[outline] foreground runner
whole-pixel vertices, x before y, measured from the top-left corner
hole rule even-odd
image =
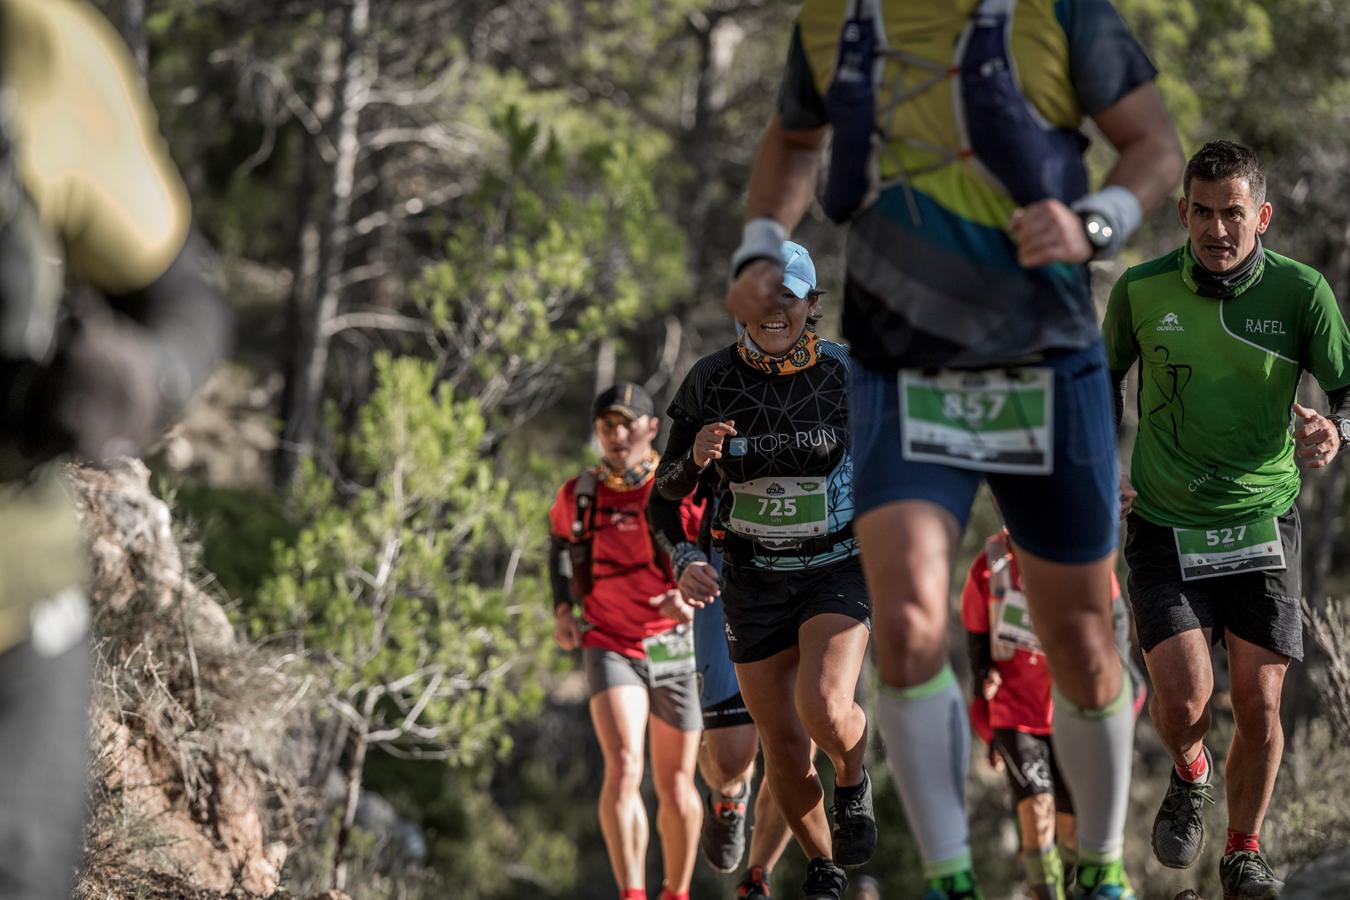
[[[971,718],[977,733],[989,746],[990,762],[996,769],[1004,766],[1015,800],[1022,841],[1022,861],[1034,900],[1062,900],[1072,883],[1078,854],[1072,801],[1052,748],[1053,714],[1052,685],[1041,644],[1031,622],[1012,544],[1006,529],[987,538],[984,549],[971,564],[962,592],[961,617],[967,632],[972,674]],[[1130,655],[1130,621],[1115,574],[1111,576],[1115,644],[1129,671],[1134,688],[1133,711],[1136,719],[1147,692]]]
[[[800,12],[775,117],[763,137],[750,182],[746,225],[726,306],[741,321],[755,321],[779,303],[777,245],[811,203],[822,145],[834,129],[824,207],[835,221],[850,221],[844,318],[855,366],[850,409],[857,466],[857,532],[877,613],[876,653],[884,686],[876,715],[934,899],[976,897],[964,807],[964,777],[969,739],[960,691],[946,659],[950,569],[977,487],[985,478],[998,498],[1015,542],[1056,687],[1055,745],[1076,802],[1084,894],[1098,898],[1133,897],[1120,862],[1131,756],[1130,687],[1112,645],[1109,583],[1117,531],[1117,480],[1106,371],[1085,262],[1115,252],[1177,181],[1183,160],[1145,55],[1107,1],[906,3],[901,0],[807,0]],[[1078,126],[1089,115],[1120,155],[1102,191],[1089,193]]]
[[[782,241],[775,257],[782,266],[778,289],[784,301],[767,314],[747,319],[739,342],[697,362],[671,403],[672,433],[657,477],[658,489],[668,500],[692,493],[707,466],[714,466],[718,481],[713,537],[723,556],[722,598],[730,650],[746,705],[759,729],[773,795],[809,860],[803,897],[839,900],[848,882],[841,866],[866,863],[876,844],[870,783],[863,767],[867,719],[853,697],[868,637],[870,608],[852,533],[851,461],[847,430],[848,360],[842,347],[816,338],[814,321],[820,302],[811,258],[801,246]],[[830,758],[836,771],[832,830],[823,806],[823,793],[813,762],[813,740]]]
[[[602,392],[594,401],[592,419],[603,457],[601,464],[562,485],[550,513],[552,540],[549,557],[556,619],[555,640],[565,650],[581,647],[591,694],[590,711],[606,767],[599,802],[599,817],[621,900],[644,900],[648,819],[641,795],[644,735],[650,723],[650,749],[665,877],[661,900],[688,900],[702,810],[693,781],[699,742],[700,722],[691,633],[668,615],[677,595],[669,574],[654,552],[645,518],[658,458],[651,445],[659,426],[650,397],[638,385],[621,383]],[[579,596],[586,625],[584,633],[572,610]]]
[[[1140,366],[1139,431],[1131,465],[1132,486],[1122,477],[1122,493],[1133,501],[1125,552],[1139,637],[1155,687],[1150,717],[1177,764],[1153,828],[1153,851],[1162,864],[1182,869],[1194,863],[1203,845],[1203,807],[1213,801],[1212,757],[1202,741],[1210,723],[1208,703],[1213,689],[1210,643],[1222,640],[1227,646],[1235,729],[1226,764],[1229,831],[1220,871],[1225,898],[1277,897],[1282,885],[1261,855],[1259,836],[1284,748],[1279,711],[1281,687],[1291,659],[1302,659],[1300,525],[1295,501],[1301,485],[1294,450],[1313,467],[1329,465],[1350,433],[1350,336],[1330,288],[1318,272],[1261,246],[1273,211],[1265,199],[1265,172],[1251,150],[1225,140],[1206,144],[1187,164],[1179,214],[1190,238],[1180,249],[1130,270],[1114,285],[1104,326],[1110,366],[1119,386],[1137,360]],[[1310,371],[1330,397],[1331,420],[1295,402],[1301,373]]]
[[[700,606],[681,604],[675,618],[692,621],[704,729],[698,768],[708,786],[700,845],[705,859],[719,872],[735,872],[745,854],[748,811],[759,741],[758,732],[745,705],[728,648],[720,595],[720,556],[711,546],[711,505],[716,496],[715,470],[706,469],[695,496],[696,505],[705,511],[695,540],[689,517],[690,504],[666,499],[653,492],[648,509],[654,540],[670,559],[680,593]],[[755,802],[755,820],[745,874],[738,888],[737,898],[769,898],[771,872],[784,851],[791,834],[773,798],[768,780],[762,780]]]
[[[4,424],[0,445],[0,734],[0,895],[13,900],[57,900],[70,897],[79,861],[85,813],[91,659],[85,543],[57,457],[72,454],[94,460],[138,453],[183,407],[222,356],[232,334],[230,309],[211,282],[205,245],[192,231],[188,192],[156,126],[154,111],[126,47],[93,5],[49,0],[0,0],[0,268],[0,362]],[[56,328],[59,312],[69,314],[68,328]]]

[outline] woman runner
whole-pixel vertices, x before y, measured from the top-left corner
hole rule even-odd
[[[707,466],[714,465],[718,488],[712,539],[724,558],[721,581],[709,575],[704,596],[688,598],[696,605],[721,593],[730,650],[746,705],[760,732],[771,789],[809,862],[803,896],[809,900],[839,900],[848,883],[841,866],[859,866],[871,857],[876,841],[870,783],[863,766],[867,722],[853,698],[869,635],[870,607],[852,528],[851,462],[846,404],[849,364],[845,348],[817,338],[815,327],[820,299],[814,266],[806,250],[793,242],[782,242],[784,273],[779,303],[756,321],[743,322],[739,341],[697,362],[670,404],[671,436],[656,477],[658,493],[670,500],[692,493]],[[812,740],[830,757],[836,773],[831,828],[823,804],[823,790],[813,764]]]

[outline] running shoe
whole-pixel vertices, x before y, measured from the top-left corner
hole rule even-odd
[[[1222,857],[1219,868],[1224,900],[1274,900],[1279,897],[1284,886],[1258,851],[1235,851]]]
[[[1199,784],[1186,781],[1173,768],[1168,789],[1154,820],[1152,835],[1152,847],[1156,858],[1162,865],[1172,868],[1188,868],[1196,861],[1204,845],[1204,806],[1215,803],[1212,788],[1213,761],[1208,749],[1203,748],[1211,779]]]
[[[847,887],[848,880],[844,870],[829,859],[818,857],[808,862],[807,875],[802,888],[802,900],[843,900],[843,893]]]
[[[861,866],[871,859],[877,843],[877,834],[870,778],[864,770],[864,778],[860,786],[841,789],[836,785],[833,803],[830,808],[832,843],[834,859],[837,864],[848,867]]]
[[[747,779],[740,795],[735,797],[727,797],[711,789],[705,796],[705,811],[700,838],[700,847],[705,858],[712,868],[723,873],[734,872],[739,866],[746,847],[747,808],[751,789]]]
[[[768,872],[761,866],[753,866],[747,872],[738,885],[736,896],[737,900],[757,900],[771,897]]]
[[[1077,891],[1071,896],[1076,900],[1137,900],[1137,895],[1124,871],[1122,860],[1117,859],[1106,863],[1096,863],[1080,860],[1077,869]]]
[[[983,896],[976,884],[973,871],[967,870],[962,872],[937,878],[930,881],[926,892],[921,900],[983,900]]]

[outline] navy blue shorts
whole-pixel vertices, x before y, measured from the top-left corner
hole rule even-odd
[[[722,604],[720,596],[712,603],[696,611],[694,623],[695,654],[700,690],[700,702],[705,730],[753,723],[742,698],[734,665],[729,652]],[[721,572],[721,557],[715,551],[710,562]]]
[[[986,473],[929,462],[905,461],[901,455],[901,424],[898,375],[867,368],[855,360],[852,369],[850,418],[855,474],[855,516],[897,500],[927,500],[951,512],[963,532],[981,479],[988,482],[1015,544],[1036,556],[1060,564],[1086,563],[1103,558],[1115,548],[1118,536],[1118,477],[1113,404],[1103,345],[1099,343],[1083,350],[1051,352],[1041,366],[1053,369],[1054,470],[1048,475]]]

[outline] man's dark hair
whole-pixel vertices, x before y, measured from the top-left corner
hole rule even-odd
[[[1227,140],[1209,141],[1189,160],[1185,169],[1183,183],[1184,194],[1188,197],[1193,179],[1211,182],[1220,182],[1238,178],[1246,179],[1255,204],[1259,207],[1265,202],[1266,178],[1263,166],[1254,151],[1243,145]]]

